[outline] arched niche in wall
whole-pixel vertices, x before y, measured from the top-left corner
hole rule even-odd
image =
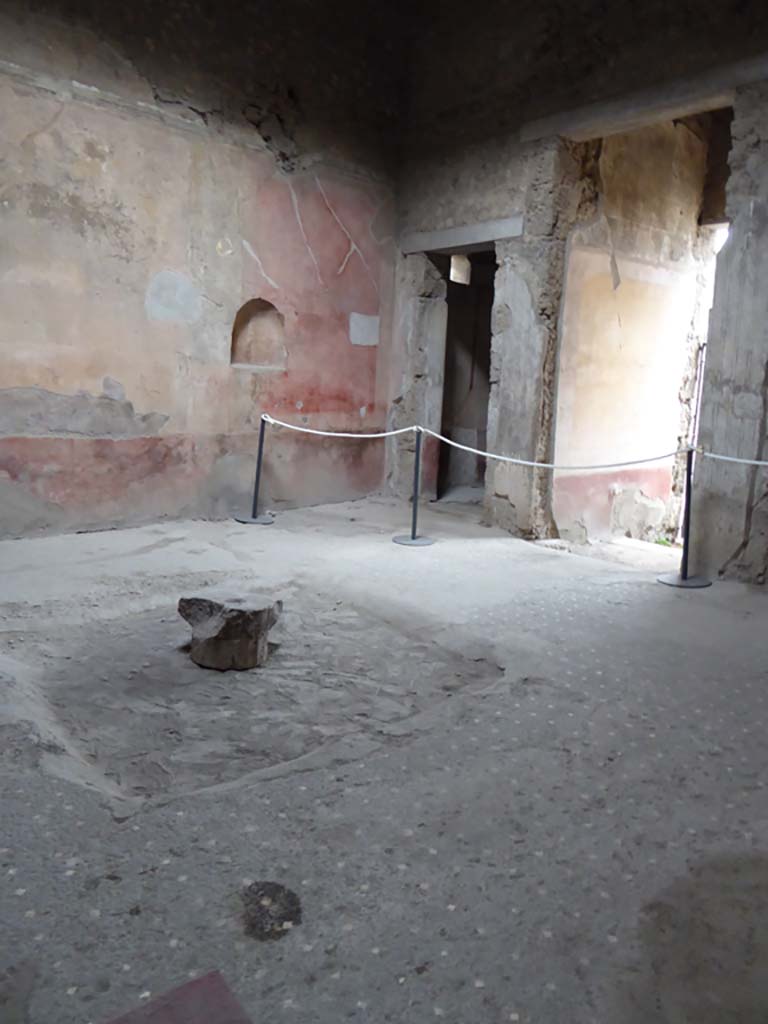
[[[271,302],[260,298],[254,298],[246,302],[237,312],[232,329],[231,356],[231,365],[246,369],[285,369],[287,357],[285,342],[284,316]]]

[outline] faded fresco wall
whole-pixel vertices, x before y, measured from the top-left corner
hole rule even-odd
[[[707,169],[706,119],[700,122],[662,124],[603,140],[598,166],[600,212],[594,221],[576,229],[570,243],[560,346],[555,461],[562,464],[584,465],[620,462],[675,450],[688,439],[681,427],[681,399],[688,410],[695,384],[690,352],[702,339],[694,328],[700,274],[712,261],[699,238],[698,221]],[[554,514],[560,534],[576,540],[615,532],[647,540],[677,526],[677,503],[673,494],[673,461],[614,470],[555,473]]]
[[[0,528],[8,536],[40,528],[84,528],[166,515],[223,515],[248,502],[260,412],[318,428],[368,431],[384,424],[389,304],[392,271],[392,192],[381,164],[350,128],[338,129],[336,148],[296,150],[289,162],[254,125],[198,116],[182,106],[156,102],[156,88],[91,32],[81,33],[79,47],[57,22],[14,25],[8,20],[0,65],[0,138],[3,178],[0,196]],[[383,472],[382,443],[310,442],[286,431],[269,436],[265,494],[269,503],[318,501],[366,493],[380,485]],[[247,362],[232,352],[232,330],[239,309],[251,300],[261,300],[261,315],[245,317]],[[45,41],[57,55],[46,63]]]

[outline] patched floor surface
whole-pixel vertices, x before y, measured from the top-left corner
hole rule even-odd
[[[432,548],[404,548],[389,542],[408,522],[408,509],[388,500],[371,500],[281,514],[273,527],[191,522],[0,544],[0,780],[2,784],[0,1020],[3,1024],[101,1024],[216,969],[254,1022],[528,1022],[583,1024],[763,1024],[768,1017],[768,866],[766,596],[740,585],[719,583],[706,592],[675,591],[654,582],[676,553],[650,550],[606,561],[518,541],[478,523],[479,510],[449,503],[425,510],[421,527],[438,541]],[[273,638],[281,644],[265,669],[224,674],[196,667],[182,651],[189,629],[176,613],[177,598],[220,585],[271,592],[286,604]],[[280,883],[299,896],[302,920],[274,942],[247,936],[240,893],[255,881]]]

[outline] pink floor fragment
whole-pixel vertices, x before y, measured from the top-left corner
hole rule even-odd
[[[107,1024],[253,1024],[229,989],[220,973],[215,971],[179,987],[124,1015],[112,1020]]]

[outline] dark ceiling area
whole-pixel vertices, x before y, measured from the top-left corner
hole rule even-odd
[[[77,37],[80,48],[104,44],[150,85],[157,103],[187,107],[204,120],[222,119],[256,127],[286,162],[315,141],[314,127],[325,137],[338,136],[364,140],[366,147],[395,159],[404,145],[451,147],[514,129],[526,120],[701,73],[714,65],[756,56],[768,50],[768,23],[764,4],[751,0],[682,0],[670,5],[667,0],[485,0],[481,6],[453,0],[431,5],[424,0],[256,0],[216,3],[206,0],[137,0],[131,4],[99,3],[94,0],[48,0],[35,4],[6,0],[4,8],[33,33],[36,15],[45,14]]]

